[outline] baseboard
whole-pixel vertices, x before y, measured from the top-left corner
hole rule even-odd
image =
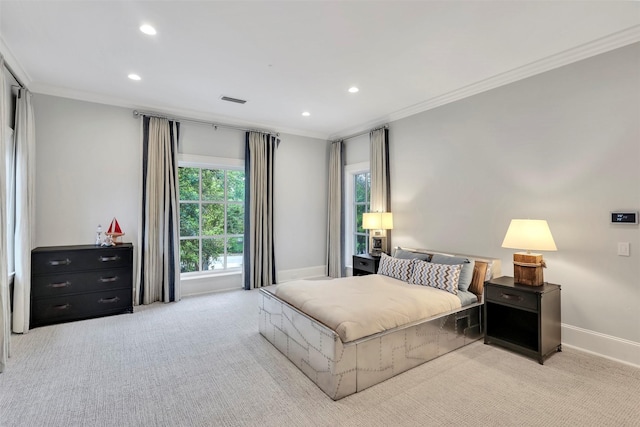
[[[565,324],[562,324],[562,345],[570,347],[636,367],[640,367],[640,343],[631,341],[608,335]]]
[[[282,283],[293,280],[314,278],[326,276],[327,274],[327,269],[326,265],[319,265],[321,266],[306,267],[306,268],[287,270],[282,270],[277,272],[277,282]]]

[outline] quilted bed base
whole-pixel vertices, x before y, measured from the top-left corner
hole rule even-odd
[[[261,289],[259,307],[259,332],[334,401],[365,389],[437,357],[462,347],[483,337],[481,317],[482,303],[477,303],[454,312],[447,313],[347,343],[343,343],[335,332],[282,301],[265,289]]]

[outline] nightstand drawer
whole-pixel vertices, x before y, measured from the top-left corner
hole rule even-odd
[[[380,261],[380,257],[373,256],[366,254],[353,255],[353,276],[359,276],[372,274],[376,274],[377,272]]]
[[[502,304],[509,305],[516,307],[533,310],[537,310],[538,306],[538,296],[534,293],[522,291],[515,289],[511,289],[498,286],[485,286],[486,294],[486,300],[498,302]]]

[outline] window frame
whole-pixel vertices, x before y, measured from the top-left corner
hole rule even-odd
[[[370,173],[370,162],[361,162],[344,166],[344,188],[345,196],[344,200],[345,206],[344,212],[345,230],[345,242],[344,255],[345,266],[352,267],[355,244],[356,227],[355,218],[356,207],[355,194],[355,176],[364,173]],[[369,242],[369,234],[367,230],[367,251]]]
[[[229,171],[245,171],[244,159],[236,159],[213,157],[208,156],[179,154],[177,157],[178,163],[178,167],[206,169],[213,169]],[[243,270],[243,264],[237,267],[208,270],[201,270],[197,271],[180,273],[182,278],[193,278],[234,274],[241,274]],[[179,241],[191,239],[197,239],[199,248],[199,258],[202,253],[202,244],[203,236],[199,234],[196,236],[187,236],[183,237],[179,235]],[[225,183],[225,200],[221,202],[210,202],[213,203],[223,203],[225,206],[225,231],[227,224],[227,209],[228,201],[226,195],[227,188]],[[202,198],[202,183],[200,179],[199,193]],[[201,209],[200,211],[200,234],[202,225]],[[244,207],[244,199],[241,203],[233,202],[233,204],[240,204]],[[197,202],[193,202],[201,206],[202,200]],[[225,238],[237,235],[227,235],[225,232]],[[226,264],[226,252],[224,263]]]

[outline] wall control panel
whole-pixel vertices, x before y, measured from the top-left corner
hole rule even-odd
[[[611,224],[638,224],[638,211],[632,212],[634,211],[626,212],[611,212]]]

